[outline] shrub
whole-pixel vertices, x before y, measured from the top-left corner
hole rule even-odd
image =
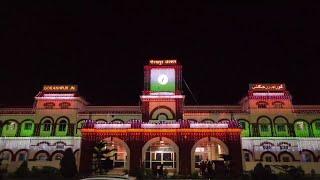
[[[199,173],[200,172],[196,171],[192,173],[191,176],[192,179],[199,179],[200,177],[199,178]]]
[[[144,168],[138,168],[136,172],[136,178],[139,179],[144,179]]]
[[[30,173],[30,176],[33,177],[46,177],[53,178],[57,179],[56,178],[61,176],[61,175],[58,169],[53,167],[47,166],[45,166],[41,168],[35,167],[33,167]]]

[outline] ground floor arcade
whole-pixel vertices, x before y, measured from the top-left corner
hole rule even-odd
[[[242,168],[242,163],[240,130],[234,129],[203,129],[199,130],[191,129],[110,129],[106,130],[100,129],[83,129],[82,134],[80,162],[80,171],[83,172],[91,173],[94,162],[93,158],[94,154],[93,150],[98,141],[104,141],[113,148],[116,148],[116,155],[112,157],[114,167],[128,169],[130,174],[135,174],[140,167],[149,168],[150,169],[161,166],[169,172],[183,174],[190,174],[198,169],[201,161],[212,161],[217,162],[217,166],[224,165],[222,155],[228,155],[231,157],[230,166],[230,172],[234,175],[240,175]]]

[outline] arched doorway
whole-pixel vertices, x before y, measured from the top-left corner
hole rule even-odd
[[[95,150],[93,154],[93,169],[97,169],[99,165],[103,167],[101,168],[110,169],[129,170],[130,166],[130,150],[127,144],[122,140],[118,138],[114,137],[107,137],[97,144],[101,145],[101,142],[104,144],[104,147],[99,146],[101,147],[94,146]],[[99,161],[97,157],[99,151],[104,155],[100,155],[101,159],[101,162],[97,162]]]
[[[199,171],[200,163],[203,161],[221,161],[225,160],[220,156],[225,155],[229,155],[229,150],[226,144],[220,140],[216,138],[212,137],[207,137],[199,140],[194,144],[191,150],[191,171],[194,172],[197,170]]]
[[[171,139],[164,137],[157,137],[150,140],[143,146],[142,151],[142,161],[144,165],[144,167],[150,169],[155,168],[159,169],[161,165],[163,165],[163,169],[167,169],[168,171],[173,173],[174,172],[178,173],[179,169],[179,147]]]

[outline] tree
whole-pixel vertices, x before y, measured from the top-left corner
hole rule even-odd
[[[69,149],[66,149],[63,155],[63,157],[60,162],[60,171],[63,177],[70,178],[74,177],[78,172],[77,173],[77,168],[74,154],[71,148],[67,148]]]
[[[112,162],[111,157],[115,156],[115,151],[117,150],[113,148],[111,149],[108,148],[108,144],[104,141],[99,141],[94,148],[94,154],[93,154],[96,159],[97,165],[96,169],[94,170],[98,170],[100,174],[102,173],[102,169],[104,169],[107,171],[113,168],[112,166]],[[105,164],[104,163],[105,168],[103,168],[103,160]]]

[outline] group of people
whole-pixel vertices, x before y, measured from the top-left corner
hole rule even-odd
[[[204,161],[203,159],[200,163],[200,172],[202,176],[207,176],[211,177],[215,175],[215,164],[213,160],[209,161],[210,160]]]
[[[267,180],[271,179],[276,180],[277,178],[278,177],[274,174],[272,172],[270,165],[267,165],[263,166],[262,163],[258,163],[255,167],[253,171],[252,178],[254,180]]]

